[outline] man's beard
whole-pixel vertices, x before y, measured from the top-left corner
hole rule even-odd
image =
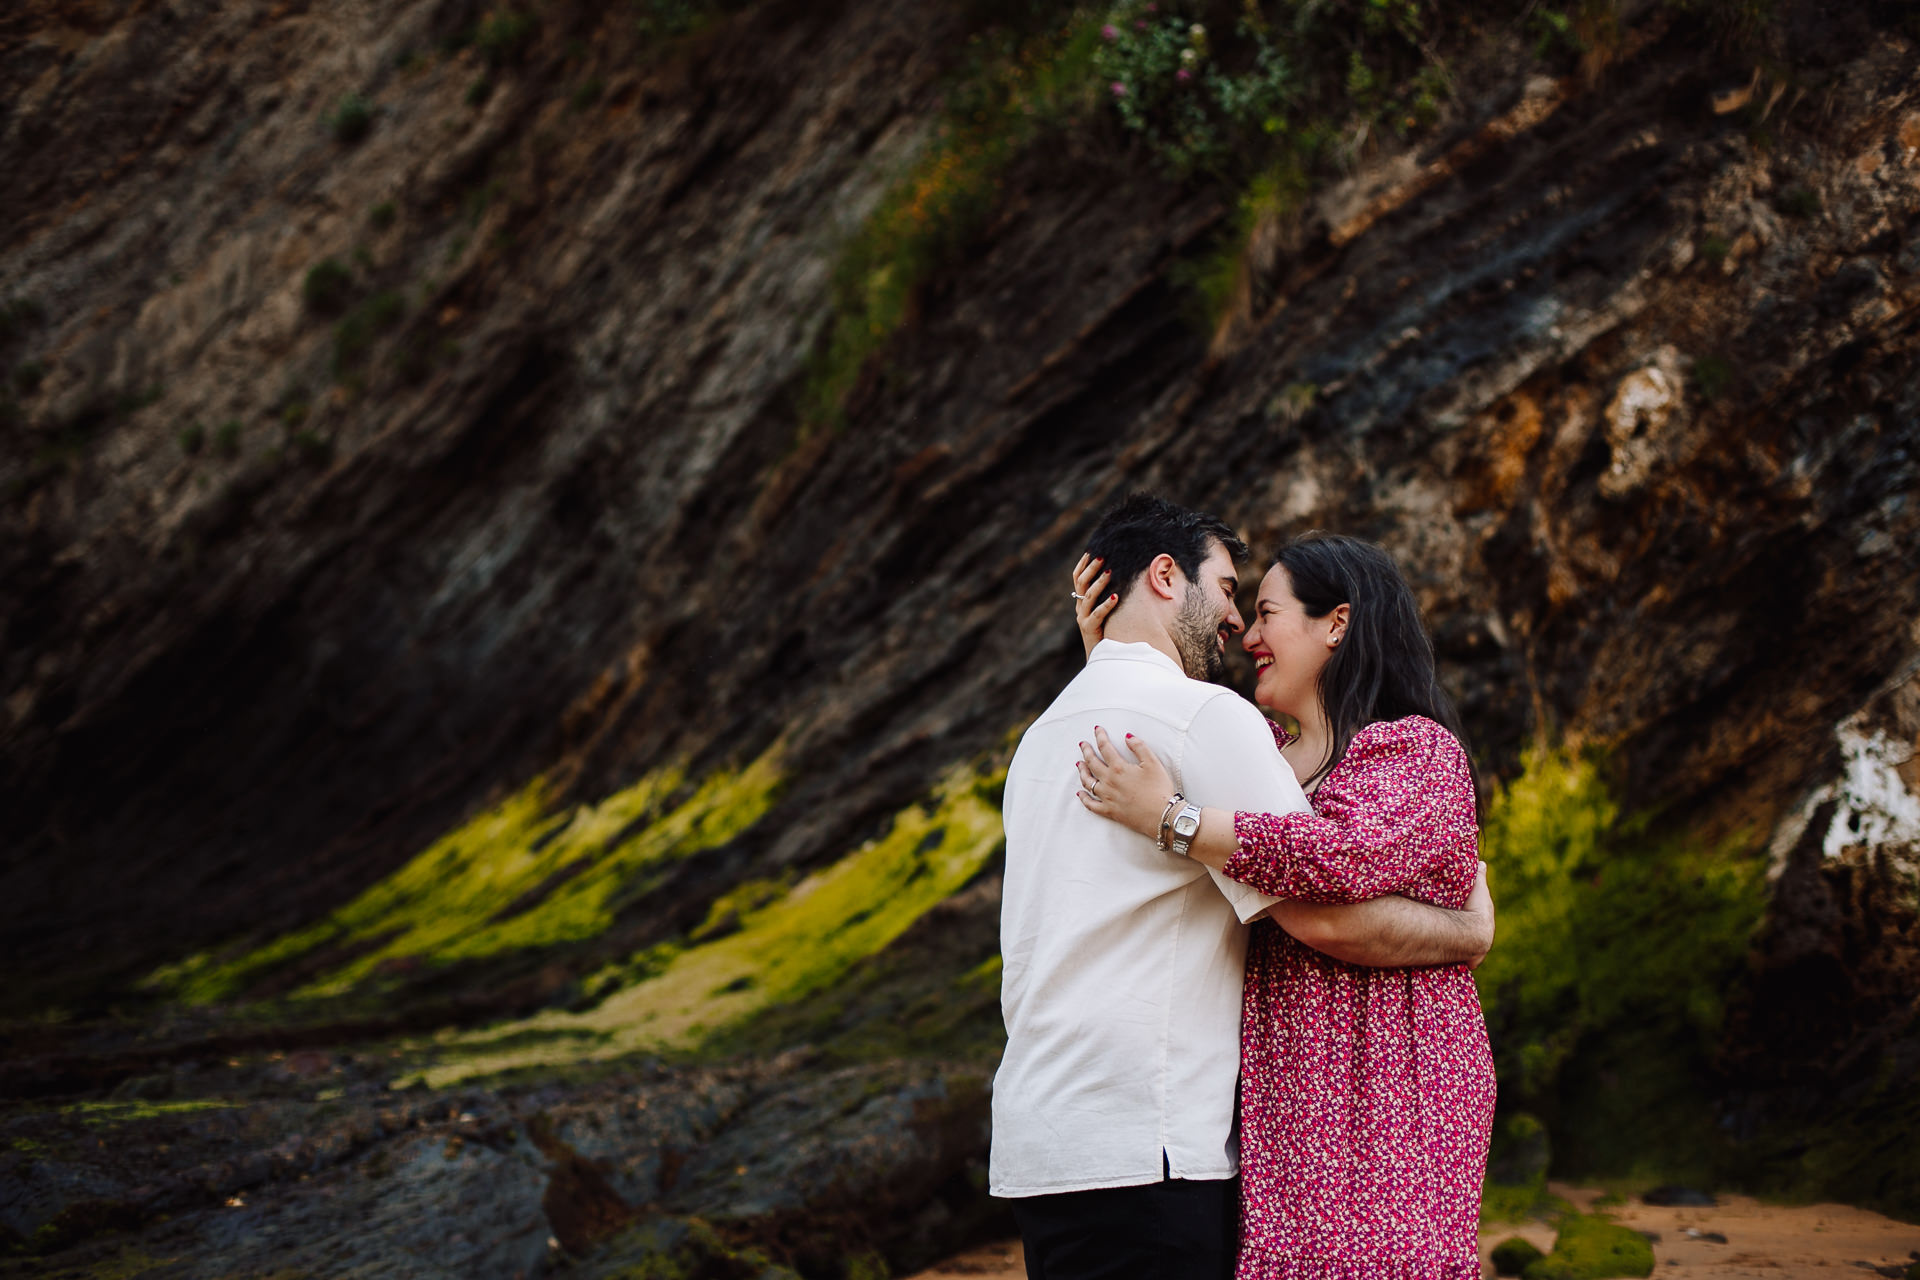
[[[1225,613],[1224,609],[1210,610],[1208,593],[1190,585],[1184,594],[1181,608],[1174,620],[1172,635],[1186,673],[1190,678],[1215,683],[1226,683],[1226,661],[1220,645],[1218,628]]]

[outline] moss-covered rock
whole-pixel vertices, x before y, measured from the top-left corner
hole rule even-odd
[[[1573,1214],[1562,1220],[1552,1252],[1529,1263],[1522,1271],[1523,1280],[1605,1280],[1612,1277],[1649,1277],[1655,1262],[1648,1239],[1640,1233],[1596,1216]]]
[[[1546,1256],[1538,1247],[1522,1237],[1514,1236],[1500,1243],[1491,1251],[1491,1261],[1498,1276],[1522,1276],[1528,1266]]]
[[[700,1218],[659,1217],[638,1225],[614,1239],[590,1257],[567,1266],[559,1274],[578,1280],[798,1280],[797,1273],[776,1264],[756,1249],[734,1247]]]

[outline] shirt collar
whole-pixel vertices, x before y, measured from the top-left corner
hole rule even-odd
[[[1088,657],[1088,662],[1117,660],[1146,662],[1156,664],[1183,677],[1187,674],[1178,663],[1153,646],[1144,642],[1121,642],[1109,639],[1101,639]]]

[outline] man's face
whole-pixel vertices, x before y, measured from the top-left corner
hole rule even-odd
[[[1228,640],[1245,627],[1234,600],[1238,585],[1236,568],[1226,549],[1215,541],[1194,580],[1188,583],[1171,631],[1186,674],[1191,678],[1219,683],[1226,677],[1225,655]]]

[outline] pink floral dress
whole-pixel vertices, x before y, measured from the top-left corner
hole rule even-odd
[[[1358,968],[1323,956],[1263,918],[1251,932],[1243,1007],[1241,1101],[1242,1238],[1237,1280],[1478,1280],[1477,1219],[1496,1094],[1492,1058],[1472,975],[1464,965],[1409,969]],[[1411,717],[1363,728],[1314,793],[1313,812],[1235,815],[1238,848],[1224,874],[1277,897],[1338,905],[1393,894],[1456,909],[1465,905],[1475,878],[1478,833],[1469,765],[1458,740],[1429,718]]]

